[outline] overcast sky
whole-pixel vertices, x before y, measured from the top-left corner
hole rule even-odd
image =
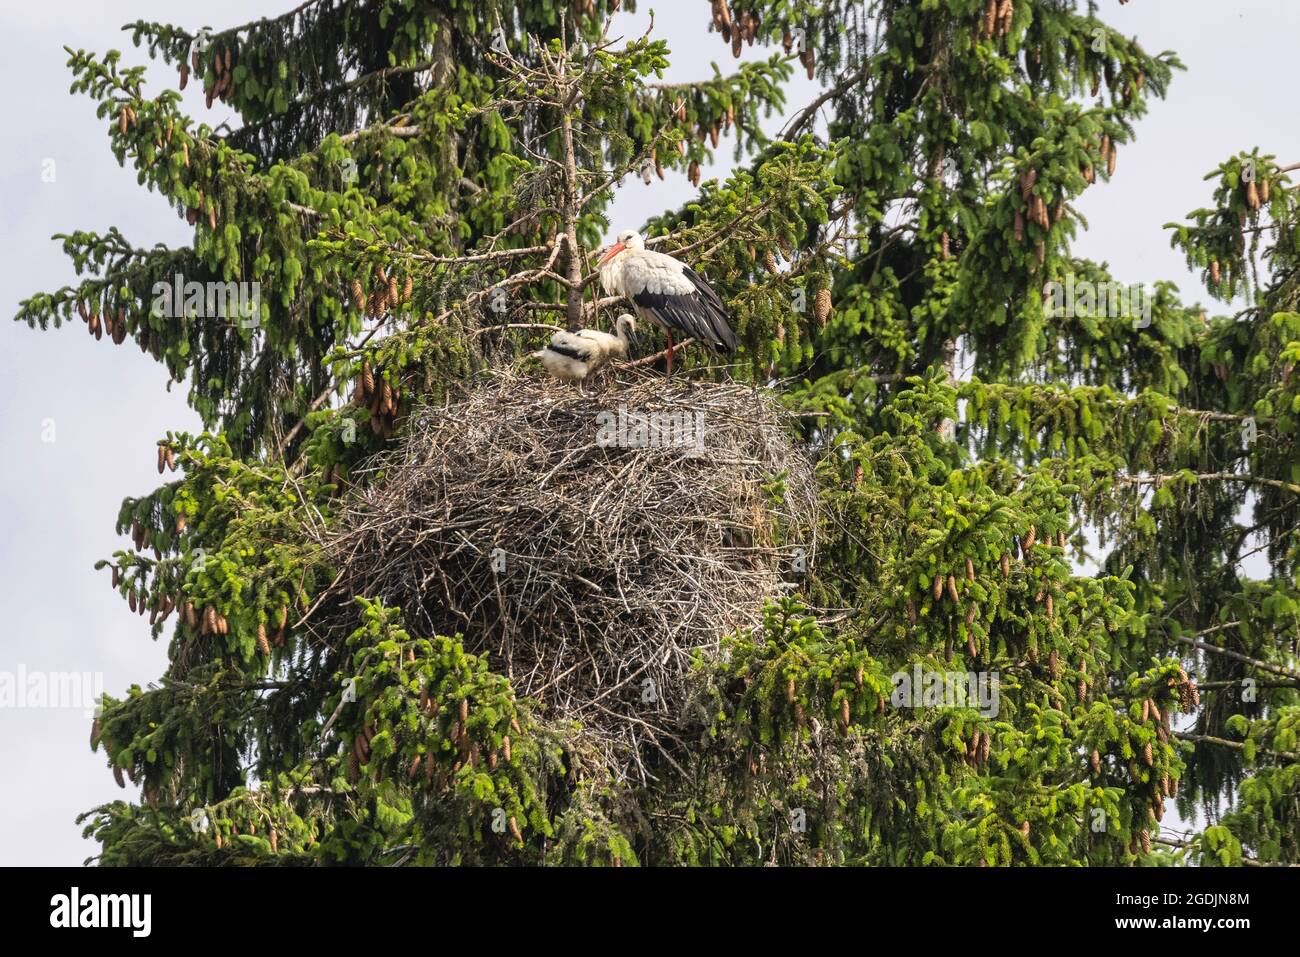
[[[151,642],[146,621],[131,614],[92,563],[127,544],[112,531],[120,499],[156,488],[155,443],[168,429],[198,430],[197,417],[185,406],[184,387],[165,392],[166,372],[136,349],[91,340],[80,323],[42,334],[11,321],[20,299],[73,282],[75,274],[51,234],[81,228],[102,232],[115,223],[136,246],[187,243],[190,233],[158,195],[144,192],[110,155],[105,129],[87,98],[70,96],[63,44],[96,52],[123,48],[128,63],[148,62],[119,26],[136,18],[218,28],[287,10],[292,2],[229,0],[217,5],[186,0],[46,0],[40,3],[6,2],[0,10],[0,33],[7,41],[0,69],[5,134],[0,142],[0,308],[0,604],[10,616],[0,638],[0,680],[31,672],[97,674],[110,694],[157,679],[165,667],[165,641]],[[1172,279],[1193,302],[1198,289],[1161,227],[1209,201],[1203,175],[1232,152],[1257,145],[1285,164],[1300,162],[1300,144],[1291,73],[1300,26],[1300,4],[1283,0],[1240,0],[1232,4],[1172,0],[1104,1],[1101,15],[1124,33],[1138,36],[1149,51],[1176,50],[1188,67],[1138,128],[1138,142],[1120,150],[1116,180],[1088,191],[1077,205],[1091,226],[1076,245],[1077,253],[1109,262],[1117,278],[1127,283]],[[0,864],[76,864],[95,851],[73,822],[79,812],[120,796],[101,755],[88,750],[89,715],[79,708],[0,707]],[[705,33],[708,7],[698,0],[641,1],[642,13],[624,17],[627,36],[640,35],[650,7],[675,56],[671,81],[708,76],[711,59],[728,71],[733,62],[718,38]],[[646,187],[634,180],[619,198],[615,228],[628,228],[693,195],[683,177]],[[815,88],[800,76],[790,89],[795,110],[810,99]],[[175,73],[154,65],[153,83],[173,83]],[[204,116],[201,100],[190,103],[191,114]],[[208,122],[224,117],[219,103]]]

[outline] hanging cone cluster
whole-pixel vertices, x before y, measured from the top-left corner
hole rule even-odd
[[[351,299],[356,310],[371,318],[381,318],[391,309],[410,302],[414,288],[414,281],[411,275],[407,274],[399,280],[396,270],[390,274],[383,266],[377,266],[369,280],[368,289],[360,277],[353,277],[350,287]]]
[[[748,10],[733,18],[728,0],[712,0],[712,8],[713,26],[731,46],[734,57],[740,57],[744,44],[752,44],[758,35],[761,23],[756,12]]]
[[[120,304],[114,305],[109,294],[106,290],[99,304],[88,306],[84,299],[77,301],[77,310],[80,317],[87,327],[88,334],[100,341],[106,334],[113,343],[119,345],[124,342],[127,334],[126,313],[125,305]],[[151,333],[141,341],[143,351],[151,348],[156,358],[159,353],[156,334]]]
[[[977,32],[979,39],[1002,38],[1008,34],[1014,16],[1015,8],[1013,0],[986,0],[985,6],[980,17]]]
[[[1016,242],[1025,242],[1027,233],[1027,223],[1033,223],[1046,232],[1064,213],[1064,201],[1059,199],[1050,215],[1043,197],[1033,190],[1040,176],[1035,168],[1023,172],[1019,178],[1019,193],[1021,204],[1013,210],[1013,235]],[[1035,245],[1035,256],[1040,265],[1046,262],[1046,243],[1040,238]]]
[[[371,416],[371,427],[373,432],[386,440],[391,437],[401,416],[402,387],[399,382],[393,381],[381,370],[373,369],[368,357],[363,359],[360,372],[355,379],[353,401],[356,406],[368,409]]]
[[[205,87],[206,106],[210,109],[215,99],[225,103],[229,103],[234,91],[235,84],[233,48],[227,45],[214,49],[212,59],[212,69]],[[191,65],[196,73],[203,71],[201,57],[197,50],[193,50],[191,56]],[[182,72],[182,81],[187,80],[187,75]]]
[[[991,751],[991,733],[976,729],[972,734],[967,746],[964,759],[967,764],[974,768],[978,768],[988,761]]]
[[[203,189],[198,188],[198,206],[187,209],[186,218],[188,225],[195,225],[202,219],[206,219],[210,230],[215,231],[217,223],[220,218],[218,214],[218,203],[213,199],[205,195]],[[182,143],[182,153],[185,164],[188,165],[188,144]]]
[[[119,112],[119,132],[124,135],[138,124],[138,116],[132,106],[128,104],[122,106]]]
[[[168,445],[164,443],[159,443],[157,450],[157,470],[160,475],[166,470],[175,472],[177,467],[174,450]]]

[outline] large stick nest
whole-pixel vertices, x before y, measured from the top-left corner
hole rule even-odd
[[[646,745],[665,751],[686,717],[685,676],[695,649],[715,648],[723,634],[755,624],[766,598],[783,591],[802,557],[811,568],[817,501],[810,462],[789,441],[784,412],[770,395],[747,386],[644,378],[585,393],[572,386],[496,373],[474,383],[456,403],[415,411],[401,447],[370,464],[380,474],[347,507],[331,549],[342,570],[339,589],[401,606],[409,624],[436,634],[463,634],[467,650],[487,654],[522,694],[541,702],[549,719],[576,719],[616,773],[640,775]],[[657,448],[651,433],[636,434],[637,416],[659,428]]]

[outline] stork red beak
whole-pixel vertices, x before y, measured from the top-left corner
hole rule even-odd
[[[601,266],[626,249],[625,243],[621,242],[617,242],[607,250],[601,258],[599,262]]]

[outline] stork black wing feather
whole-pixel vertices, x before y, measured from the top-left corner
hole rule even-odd
[[[715,291],[688,267],[683,267],[683,274],[689,279],[696,292],[685,294],[668,294],[643,290],[630,297],[637,306],[651,313],[670,329],[683,333],[717,351],[728,353],[735,352],[737,339],[728,322],[725,307]]]
[[[661,310],[670,326],[699,341],[711,345],[705,326],[689,297],[675,296],[669,297]]]
[[[737,339],[734,331],[730,325],[725,305],[714,289],[691,268],[684,265],[683,272],[693,284],[707,308],[705,312],[707,316],[713,341],[709,343],[727,354],[734,352],[737,347]]]
[[[575,360],[585,362],[591,358],[591,352],[576,348],[571,348],[567,346],[551,342],[546,347],[548,350]]]

